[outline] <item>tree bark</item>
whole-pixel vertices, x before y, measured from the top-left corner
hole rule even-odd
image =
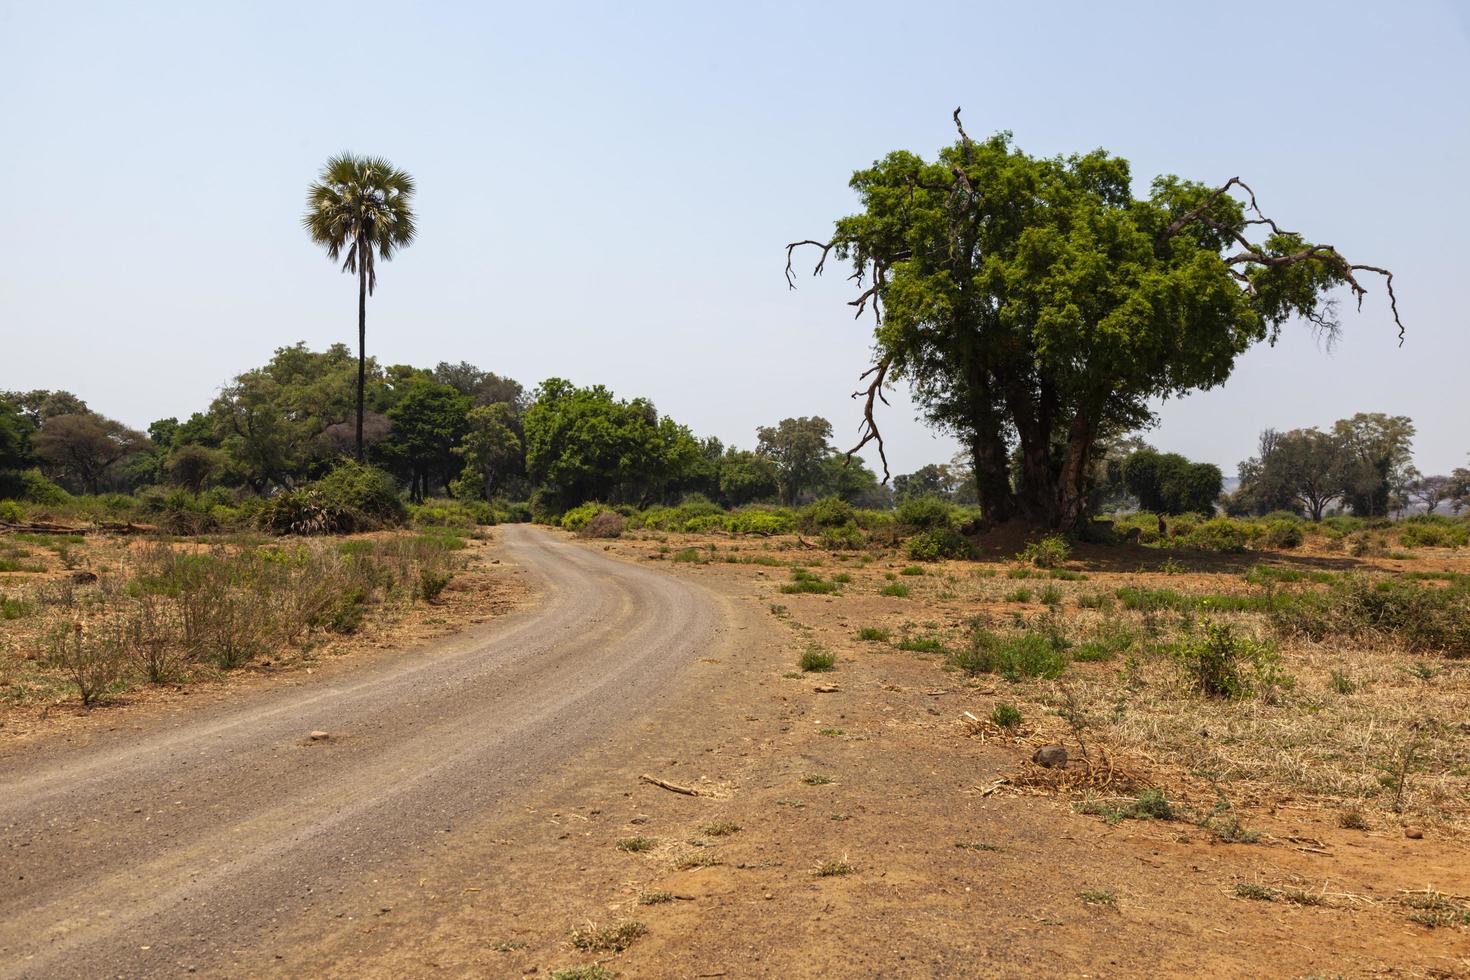
[[[356,425],[355,430],[356,458],[359,463],[365,462],[364,437],[363,433],[365,400],[365,318],[367,287],[366,241],[360,238],[358,243],[359,301],[358,319],[359,335],[359,356],[356,401]]]
[[[1087,470],[1095,432],[1091,417],[1085,409],[1079,409],[1069,432],[1067,452],[1058,486],[1055,527],[1065,532],[1073,531],[1085,516],[1087,505]]]

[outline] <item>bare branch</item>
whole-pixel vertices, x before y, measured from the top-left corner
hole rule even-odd
[[[864,418],[860,428],[861,440],[846,453],[847,462],[870,441],[876,441],[883,468],[883,483],[887,483],[890,477],[883,438],[874,418],[875,402],[880,400],[886,406],[888,403],[881,390],[890,366],[890,359],[886,357],[877,364],[860,374],[860,380],[871,376],[872,379],[867,388],[853,393],[852,398],[864,398]]]
[[[785,274],[789,289],[795,290],[796,286],[795,278],[792,266],[794,250],[799,247],[806,245],[816,246],[821,249],[821,255],[813,270],[812,276],[818,276],[822,274],[828,255],[837,245],[837,241],[822,242],[808,239],[788,244],[787,248],[787,261],[785,269]]]

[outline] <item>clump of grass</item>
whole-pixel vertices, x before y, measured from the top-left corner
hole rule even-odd
[[[887,642],[890,638],[890,634],[888,630],[876,627],[861,627],[857,633],[857,638],[862,641],[867,642]]]
[[[1405,895],[1401,900],[1406,907],[1414,910],[1407,918],[1430,929],[1445,926],[1470,926],[1470,907],[1438,892],[1428,890]]]
[[[839,592],[837,583],[825,580],[804,568],[797,567],[791,570],[792,581],[781,586],[780,591],[786,594],[821,594],[830,595]]]
[[[1087,639],[1078,644],[1072,652],[1072,659],[1082,662],[1099,662],[1110,661],[1132,649],[1138,638],[1136,633],[1128,627],[1116,621],[1106,621],[1095,628]]]
[[[648,931],[647,926],[641,922],[630,920],[612,924],[599,926],[592,923],[572,931],[569,941],[573,947],[586,952],[623,952]]]
[[[971,850],[989,852],[1003,852],[1000,846],[985,842],[973,841],[956,841],[954,846],[959,849]]]
[[[831,581],[836,584],[850,584],[852,581],[852,577],[849,573],[843,572],[832,575]]]
[[[1098,801],[1083,801],[1076,806],[1079,812],[1100,816],[1111,825],[1126,819],[1143,820],[1175,820],[1179,814],[1160,788],[1151,788],[1143,791],[1133,800],[1120,803],[1106,803]]]
[[[814,644],[808,646],[799,657],[798,665],[803,672],[829,672],[835,669],[835,654]]]
[[[842,737],[846,732],[840,728],[824,728],[817,733],[820,735],[830,737]]]
[[[1038,594],[1039,601],[1048,606],[1054,608],[1060,606],[1062,599],[1062,592],[1056,585],[1048,584],[1042,588]]]
[[[942,642],[937,639],[930,637],[921,638],[917,637],[907,637],[898,644],[898,650],[912,652],[940,652],[944,648]]]
[[[1117,907],[1117,898],[1113,892],[1104,890],[1089,890],[1085,889],[1077,891],[1077,897],[1087,905]]]
[[[968,645],[950,653],[949,664],[969,674],[995,673],[1011,681],[1033,678],[1056,679],[1066,670],[1070,658],[1058,637],[1039,630],[1027,630],[1015,633],[999,634],[977,624]]]
[[[1331,672],[1329,684],[1332,690],[1341,695],[1350,695],[1358,692],[1358,684],[1347,674],[1334,668]]]
[[[1207,697],[1234,700],[1256,696],[1271,697],[1278,689],[1290,689],[1295,681],[1280,671],[1280,658],[1273,645],[1239,633],[1233,627],[1204,619],[1198,628],[1187,633],[1175,647],[1176,658],[1192,687]]]
[[[620,850],[631,853],[640,853],[652,850],[657,844],[656,839],[641,835],[619,839],[616,843],[616,847]]]
[[[1081,581],[1085,580],[1089,577],[1083,573],[1064,569],[1054,569],[1048,572],[1048,577],[1055,580],[1068,581]]]
[[[920,566],[915,565],[908,566],[900,570],[899,574],[905,576],[923,576],[926,574],[924,569]]]
[[[905,598],[910,595],[910,588],[905,584],[897,582],[893,582],[884,586],[880,591],[880,595],[891,597],[900,597]]]
[[[1018,603],[1026,603],[1030,602],[1033,596],[1033,592],[1027,588],[1019,588],[1005,594],[1004,599],[1009,602]]]
[[[682,855],[675,859],[673,866],[675,870],[684,871],[698,868],[715,866],[721,862],[714,855],[708,851],[694,851]]]
[[[1021,726],[1023,719],[1020,710],[1014,705],[1008,702],[999,702],[994,705],[990,714],[990,720],[996,727],[1006,731],[1013,730]]]
[[[591,964],[550,971],[548,975],[551,980],[614,980],[615,974],[599,964]]]
[[[673,902],[675,898],[672,892],[665,890],[655,890],[640,893],[637,900],[638,904],[648,906],[663,904]]]
[[[1114,599],[1106,593],[1097,592],[1078,596],[1075,601],[1078,608],[1091,609],[1110,612],[1114,607]]]
[[[1036,568],[1049,569],[1060,567],[1071,556],[1071,546],[1065,537],[1058,535],[1049,535],[1036,541],[1029,543],[1023,551],[1016,556],[1018,561]]]
[[[705,563],[709,560],[706,554],[694,548],[685,548],[675,552],[671,556],[671,561],[683,563]]]
[[[829,860],[818,865],[814,872],[815,876],[821,878],[846,876],[855,872],[856,868],[845,860]]]
[[[718,821],[706,825],[701,829],[701,833],[713,837],[723,837],[732,835],[739,832],[742,828],[738,824],[728,821]]]
[[[1271,902],[1275,901],[1277,894],[1276,890],[1260,884],[1248,882],[1240,882],[1235,885],[1234,891],[1236,896],[1241,898],[1259,901]]]
[[[807,785],[827,785],[833,782],[831,778],[824,775],[816,774],[808,774],[803,777],[801,781]]]
[[[1015,580],[1023,580],[1032,578],[1036,574],[1032,569],[1025,567],[1014,567],[1007,570],[1006,577]]]
[[[1338,817],[1338,823],[1341,828],[1363,831],[1370,829],[1369,823],[1361,810],[1355,807],[1351,807],[1342,811]]]

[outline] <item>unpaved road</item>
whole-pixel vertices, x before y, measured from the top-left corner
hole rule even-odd
[[[223,711],[192,711],[76,746],[58,744],[14,749],[0,760],[0,977],[130,976],[232,970],[286,926],[309,921],[335,895],[374,879],[375,870],[422,855],[439,834],[515,802],[517,794],[657,701],[660,687],[720,632],[721,609],[709,593],[686,581],[604,557],[527,526],[501,528],[505,556],[525,569],[544,596],[535,607],[408,655],[250,698]],[[326,740],[309,739],[315,729],[330,733]]]

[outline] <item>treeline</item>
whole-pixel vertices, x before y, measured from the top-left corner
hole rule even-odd
[[[754,448],[744,449],[696,435],[644,398],[621,399],[603,386],[580,387],[555,377],[528,391],[516,381],[466,363],[441,363],[431,369],[402,365],[383,366],[368,359],[364,427],[367,463],[388,476],[415,503],[441,495],[472,505],[514,501],[536,517],[552,517],[589,500],[641,508],[699,497],[728,508],[767,502],[793,506],[830,496],[870,509],[890,507],[893,495],[858,458],[850,461],[831,445],[832,425],[820,417],[788,418],[758,429]],[[154,421],[143,433],[93,411],[77,396],[65,391],[0,392],[0,497],[59,506],[71,495],[138,495],[146,500],[164,496],[182,505],[181,493],[204,499],[206,507],[252,507],[252,501],[298,495],[316,486],[352,455],[355,440],[356,356],[343,344],[316,353],[299,344],[279,349],[267,364],[239,375],[201,412]],[[336,488],[353,487],[359,504],[382,494],[371,476],[354,471],[333,481]]]
[[[885,487],[868,467],[832,446],[832,425],[821,417],[791,417],[758,428],[751,449],[696,435],[644,398],[622,399],[601,385],[583,387],[552,377],[528,392],[519,382],[467,363],[441,363],[432,369],[367,361],[364,430],[368,468],[342,466],[355,449],[356,357],[344,344],[316,353],[299,344],[279,349],[267,364],[235,377],[206,408],[183,418],[160,418],[141,432],[92,411],[82,399],[66,391],[0,392],[0,497],[56,508],[77,495],[108,497],[113,508],[191,513],[196,523],[231,524],[247,519],[276,530],[346,530],[375,521],[392,523],[402,511],[399,493],[414,503],[445,496],[487,519],[554,519],[588,501],[636,510],[700,500],[728,510],[759,503],[796,507],[830,497],[864,509],[886,510],[908,499],[937,498],[969,508],[978,504],[974,471],[964,457],[897,476]],[[1239,465],[1240,487],[1225,495],[1220,468],[1156,450],[1134,436],[1113,440],[1095,457],[1089,476],[1092,513],[1137,509],[1164,514],[1255,516],[1285,512],[1318,520],[1337,513],[1379,518],[1413,507],[1462,509],[1470,500],[1470,468],[1439,476],[1423,476],[1412,465],[1413,424],[1407,417],[1360,413],[1330,428],[1263,432],[1258,454]],[[1019,485],[1026,471],[1013,453],[1011,481]]]

